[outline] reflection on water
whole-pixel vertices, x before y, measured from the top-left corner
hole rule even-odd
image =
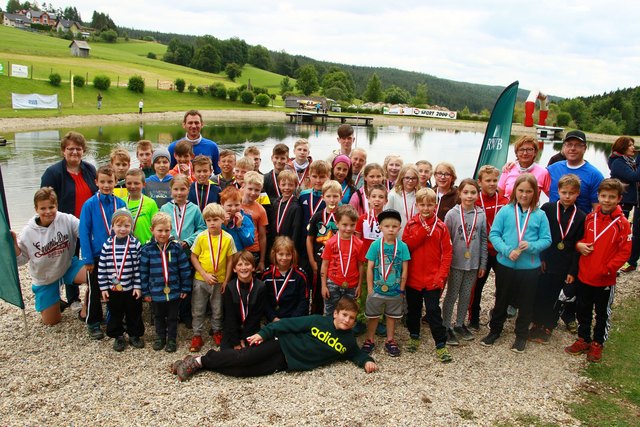
[[[70,130],[75,130],[84,134],[88,141],[89,151],[85,159],[96,165],[108,162],[110,151],[117,146],[123,146],[131,152],[133,166],[138,165],[135,156],[135,144],[140,139],[150,139],[153,143],[166,146],[172,141],[184,136],[184,130],[179,123],[167,122],[93,126],[70,129],[19,132],[2,135],[9,141],[9,145],[0,148],[0,163],[4,178],[11,221],[14,229],[20,229],[33,213],[32,197],[40,182],[40,178],[46,167],[60,160],[61,156],[59,144],[61,136]],[[400,125],[386,126],[356,127],[356,144],[368,151],[368,161],[382,163],[385,156],[392,153],[400,155],[405,161],[430,160],[434,165],[442,160],[455,164],[460,179],[471,175],[475,166],[483,135],[479,133]],[[312,124],[271,123],[224,123],[207,123],[202,132],[204,136],[217,142],[223,148],[230,149],[240,154],[248,146],[259,146],[262,151],[262,162],[261,171],[265,172],[271,169],[270,157],[273,146],[278,143],[284,143],[291,147],[298,138],[307,138],[311,146],[311,154],[314,159],[324,159],[338,146],[336,130],[339,124],[316,125]],[[606,161],[611,145],[600,143],[589,143],[586,158],[608,176]],[[540,154],[539,162],[545,166],[550,157],[561,148],[561,144],[546,144]],[[509,159],[515,157],[511,151]]]

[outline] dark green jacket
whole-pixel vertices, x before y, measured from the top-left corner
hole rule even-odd
[[[294,370],[301,371],[308,370],[340,360],[350,360],[362,368],[367,361],[373,361],[373,359],[359,348],[352,330],[337,330],[334,325],[332,317],[315,315],[300,317],[286,318],[264,326],[259,333],[264,340],[278,338],[288,365],[288,370]]]

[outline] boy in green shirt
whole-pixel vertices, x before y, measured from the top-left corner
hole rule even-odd
[[[358,310],[357,304],[351,297],[343,297],[338,302],[332,317],[316,315],[282,319],[266,325],[258,333],[246,338],[251,346],[238,350],[209,351],[203,356],[195,357],[189,356],[172,364],[171,371],[181,381],[188,379],[198,371],[203,369],[215,371],[226,375],[238,377],[265,376],[280,371],[305,371],[340,360],[350,360],[369,373],[376,371],[377,367],[373,359],[359,348],[352,332]]]
[[[142,194],[142,191],[146,184],[144,171],[138,168],[134,168],[127,171],[125,178],[125,182],[128,194],[126,199],[127,207],[133,218],[133,223],[132,227],[134,236],[140,241],[141,245],[143,245],[150,241],[152,236],[151,227],[151,221],[154,215],[159,211],[156,202],[151,198]]]

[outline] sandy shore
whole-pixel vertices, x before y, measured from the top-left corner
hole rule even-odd
[[[171,112],[145,113],[141,116],[135,113],[96,115],[71,115],[59,117],[27,118],[3,118],[0,127],[1,132],[14,132],[19,131],[58,128],[70,128],[91,125],[104,125],[122,123],[169,121],[181,122],[185,111],[173,111]],[[420,118],[402,117],[383,115],[374,115],[373,125],[396,125],[419,126],[429,128],[458,130],[483,133],[486,128],[486,122],[481,122]],[[279,122],[288,121],[284,111],[262,110],[201,110],[205,122],[226,121],[256,121]],[[520,124],[514,124],[512,128],[512,135],[530,135],[535,136],[535,128],[528,128]],[[599,142],[613,142],[617,136],[588,133],[588,139]]]
[[[61,323],[53,327],[45,327],[36,313],[27,270],[21,267],[20,272],[26,307],[27,331],[26,337],[21,311],[0,301],[0,383],[0,418],[2,425],[230,425],[237,426],[362,425],[451,426],[528,425],[534,418],[555,425],[580,425],[569,413],[568,404],[578,399],[577,391],[587,387],[598,392],[582,374],[586,358],[571,357],[562,351],[575,338],[561,327],[554,333],[549,345],[528,344],[525,354],[515,354],[509,350],[513,340],[513,321],[508,321],[502,336],[493,348],[482,347],[478,341],[489,331],[483,326],[474,340],[450,349],[455,361],[445,365],[435,360],[432,340],[427,327],[423,327],[423,339],[419,352],[391,359],[383,352],[381,338],[373,355],[379,363],[380,371],[369,375],[347,361],[305,373],[283,373],[261,378],[236,379],[209,372],[200,373],[187,383],[180,383],[167,370],[169,363],[188,354],[189,331],[180,325],[178,353],[170,354],[152,351],[153,327],[148,324],[149,313],[145,312],[147,346],[142,351],[128,347],[122,354],[112,351],[112,338],[94,342],[88,337],[85,325],[66,311]],[[616,294],[616,304],[640,290],[639,272],[621,276]],[[493,300],[494,288],[491,276],[483,294],[481,321],[486,322]],[[397,335],[400,346],[404,349],[408,340],[407,330],[400,326]]]

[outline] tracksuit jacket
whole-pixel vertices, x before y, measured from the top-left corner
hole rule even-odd
[[[106,218],[106,222],[110,229],[111,223],[111,218],[115,209],[127,208],[126,203],[121,199],[113,195],[106,195],[98,192],[83,204],[80,219],[80,242],[82,259],[86,265],[93,264],[95,259],[99,257],[104,244],[110,236],[110,231],[106,227],[100,206],[101,202]]]
[[[153,239],[142,247],[140,255],[140,275],[142,286],[142,292],[144,297],[151,296],[153,302],[164,302],[179,299],[181,293],[190,293],[192,288],[191,269],[189,259],[182,249],[182,246],[176,241],[169,241],[166,253],[170,292],[168,297],[164,294],[165,280],[163,272],[161,253],[161,249],[155,239]]]

